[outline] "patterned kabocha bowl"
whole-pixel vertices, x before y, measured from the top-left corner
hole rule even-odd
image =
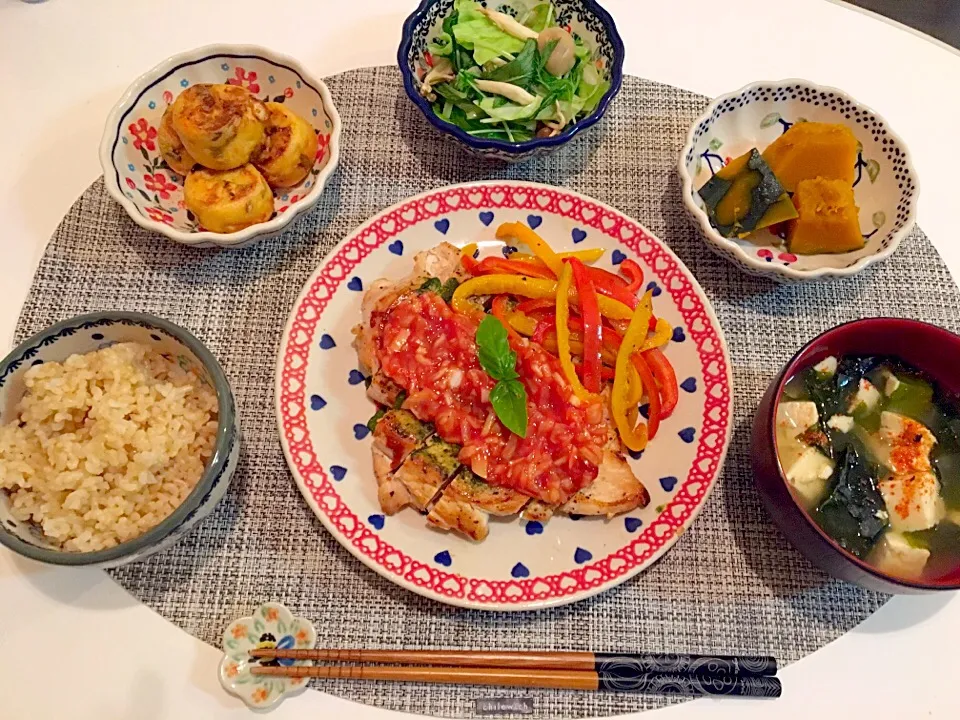
[[[446,138],[455,142],[471,153],[508,162],[514,162],[545,154],[565,144],[596,124],[604,115],[609,104],[621,89],[624,46],[612,17],[595,0],[552,0],[558,25],[580,40],[590,52],[590,61],[605,73],[610,85],[592,112],[576,122],[567,124],[560,134],[550,137],[540,137],[518,142],[478,137],[439,117],[420,91],[421,81],[434,60],[428,49],[442,33],[444,19],[452,13],[456,4],[455,0],[422,0],[421,4],[405,21],[397,57],[405,91],[430,124]],[[536,4],[533,0],[491,0],[481,5],[517,18]]]
[[[315,205],[339,160],[341,121],[326,86],[307,72],[296,60],[267,49],[248,45],[210,45],[173,56],[136,79],[110,113],[101,142],[100,157],[106,189],[139,226],[156,231],[180,243],[200,247],[244,247],[264,238],[276,236],[298,216]],[[254,97],[265,102],[281,103],[312,125],[318,139],[315,162],[305,178],[292,187],[273,190],[273,214],[269,219],[234,232],[218,233],[205,230],[184,204],[184,177],[170,168],[161,156],[159,134],[164,112],[182,91],[200,83],[227,84],[246,88]]]
[[[757,82],[714,100],[691,126],[678,165],[684,205],[710,249],[747,272],[785,283],[846,277],[890,256],[914,226],[919,190],[918,181],[906,145],[879,114],[838,89],[798,79]],[[698,191],[723,165],[754,147],[762,151],[795,124],[807,121],[840,124],[850,129],[859,143],[852,183],[865,247],[856,251],[833,254],[794,255],[765,229],[751,234],[749,238],[724,238],[711,224]]]

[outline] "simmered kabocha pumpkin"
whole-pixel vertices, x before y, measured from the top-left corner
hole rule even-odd
[[[799,182],[793,200],[799,214],[798,219],[789,223],[787,227],[787,240],[790,251],[797,254],[838,253],[861,249],[865,243],[859,224],[859,210],[856,205],[852,186],[843,180],[816,178]]]
[[[743,237],[756,230],[797,217],[797,211],[777,178],[764,161],[758,150],[754,148],[740,157],[734,159],[719,171],[699,190],[712,224],[724,237]]]
[[[815,122],[798,122],[765,149],[762,156],[787,192],[794,192],[799,182],[817,177],[841,180],[852,187],[858,150],[856,138],[850,129],[844,125]]]

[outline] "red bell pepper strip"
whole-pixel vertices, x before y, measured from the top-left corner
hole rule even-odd
[[[678,387],[676,375],[672,366],[663,353],[661,349],[655,348],[642,353],[643,358],[649,366],[659,386],[661,403],[660,414],[661,420],[670,417],[676,407],[678,399]]]
[[[614,368],[606,366],[602,366],[600,376],[602,382],[612,381],[614,377]],[[574,360],[574,366],[582,380],[583,374],[583,366],[581,362]]]
[[[586,272],[594,282],[597,292],[618,301],[634,310],[640,301],[634,293],[628,291],[626,282],[616,275],[600,268],[585,266]]]
[[[473,275],[507,274],[512,275],[519,275],[553,280],[554,276],[550,270],[544,266],[526,261],[508,261],[502,258],[494,257],[487,257],[480,261],[476,261],[471,257],[466,255],[461,257],[464,267]]]
[[[632,358],[633,364],[641,379],[643,387],[647,391],[648,401],[648,422],[647,431],[649,440],[656,436],[662,414],[660,393],[655,382],[653,373],[641,353],[633,353]]]
[[[643,284],[644,276],[642,268],[634,261],[628,258],[623,260],[620,266],[620,271],[627,279],[627,284],[626,289],[630,292],[637,293]]]
[[[576,258],[572,258],[567,261],[571,266],[578,295],[583,327],[584,357],[583,383],[587,390],[593,393],[599,393],[601,380],[600,375],[601,365],[602,323],[597,296],[597,290],[584,264]]]
[[[548,333],[555,330],[556,324],[556,320],[555,313],[551,313],[538,320],[535,330],[530,340],[543,346]]]
[[[554,299],[543,298],[537,299],[525,299],[518,303],[516,309],[521,312],[527,315],[531,315],[538,312],[544,311],[555,312],[556,303]]]
[[[511,325],[508,318],[507,295],[498,295],[493,300],[491,304],[491,314],[498,319],[505,328],[508,334],[512,339],[519,340],[521,336],[517,332]]]

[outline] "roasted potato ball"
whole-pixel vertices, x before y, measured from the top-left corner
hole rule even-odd
[[[202,226],[211,232],[230,233],[270,219],[274,211],[274,198],[268,183],[255,167],[249,163],[241,167],[229,170],[212,170],[205,168],[198,168],[187,175],[184,187],[184,200],[188,209],[194,213]]]
[[[266,127],[264,143],[252,161],[262,173],[271,187],[280,188],[292,187],[302,181],[310,171],[314,164],[318,147],[317,136],[311,124],[280,103],[265,102],[269,115]]]
[[[172,125],[172,104],[165,111],[158,129],[157,139],[161,155],[171,169],[182,175],[189,173],[197,162],[194,158],[186,149]]]
[[[222,170],[236,168],[248,163],[263,141],[268,113],[263,103],[252,96],[244,87],[221,84],[198,84],[188,88],[179,95],[172,105],[172,126],[190,155],[200,164],[208,168]]]

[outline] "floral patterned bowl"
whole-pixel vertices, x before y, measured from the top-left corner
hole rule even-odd
[[[319,200],[326,182],[338,164],[341,122],[326,85],[313,78],[296,60],[260,47],[243,45],[211,45],[173,56],[145,73],[129,87],[108,117],[100,147],[100,159],[107,190],[140,226],[157,231],[178,242],[199,247],[243,247],[261,239],[277,235],[299,214],[308,210]],[[182,178],[168,167],[160,155],[157,139],[157,129],[165,109],[183,89],[198,83],[227,83],[245,87],[262,100],[284,103],[313,125],[320,141],[316,161],[309,175],[297,186],[275,191],[275,214],[270,220],[233,233],[220,234],[203,230],[183,203]]]
[[[419,80],[423,77],[427,46],[442,30],[442,22],[453,10],[454,0],[422,0],[419,6],[405,21],[397,57],[406,94],[424,115],[427,121],[445,137],[457,142],[471,153],[509,162],[516,162],[547,153],[561,146],[598,122],[605,113],[610,102],[620,91],[625,50],[613,18],[595,0],[552,0],[559,24],[581,38],[586,46],[593,51],[592,58],[599,68],[607,68],[611,85],[593,112],[570,126],[557,136],[516,142],[476,137],[437,116],[426,99],[419,94]],[[514,16],[530,5],[523,0],[492,0],[483,4]]]
[[[264,710],[275,705],[286,696],[301,692],[307,686],[307,678],[289,678],[251,675],[250,668],[257,665],[270,666],[313,665],[312,660],[269,659],[258,660],[249,657],[249,651],[258,648],[310,649],[315,647],[317,638],[315,629],[310,621],[293,615],[285,606],[274,602],[261,604],[251,615],[234,620],[224,631],[222,645],[224,654],[219,667],[219,678],[224,689],[238,697],[253,709]]]
[[[713,101],[691,127],[678,164],[684,204],[711,250],[728,259],[747,272],[787,283],[849,276],[891,255],[914,225],[919,191],[918,181],[905,144],[880,115],[836,88],[817,85],[802,79],[757,82]],[[847,253],[798,256],[788,252],[772,234],[763,229],[747,239],[724,239],[711,225],[697,189],[730,160],[757,146],[761,151],[796,122],[813,121],[844,124],[851,129],[861,145],[855,167],[854,195],[860,210],[861,231],[867,242],[863,249]]]

